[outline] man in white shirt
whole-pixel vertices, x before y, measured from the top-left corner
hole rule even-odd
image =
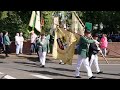
[[[19,39],[20,37],[20,52],[22,55],[23,51],[23,45],[24,39],[22,35],[24,34],[21,32],[20,35]]]
[[[31,55],[34,51],[35,53],[35,45],[37,36],[34,32],[34,30],[32,30],[31,33],[31,47],[30,52],[32,53],[30,53]]]
[[[19,53],[20,47],[20,42],[19,33],[16,33],[15,40],[16,50],[16,54],[18,57]]]

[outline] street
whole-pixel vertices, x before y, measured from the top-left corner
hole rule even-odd
[[[59,60],[56,60],[52,59],[52,57],[48,55],[47,58],[45,68],[41,68],[39,64],[39,62],[36,55],[26,55],[27,56],[29,56],[29,58],[27,57],[28,58],[23,58],[23,56],[25,57],[25,55],[19,55],[21,56],[17,57],[14,55],[9,55],[11,56],[7,58],[3,58],[4,55],[0,55],[0,78],[2,79],[77,79],[75,78],[74,78],[75,70],[75,68],[76,60],[73,60],[73,65],[61,65],[59,64]],[[120,79],[120,61],[109,61],[110,64],[106,64],[106,62],[105,61],[99,60],[100,68],[103,72],[103,74],[96,74],[96,72],[94,66],[92,66],[92,70],[95,77],[96,76],[95,80],[96,79]],[[85,69],[82,64],[82,66],[80,71],[81,73],[81,77],[83,77],[79,79],[88,79],[87,74]]]

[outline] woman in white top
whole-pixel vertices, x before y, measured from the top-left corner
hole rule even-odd
[[[24,39],[22,35],[24,34],[21,32],[20,35],[19,39],[20,37],[20,53],[23,54],[23,45]]]
[[[15,39],[16,51],[16,55],[19,55],[20,46],[20,42],[19,33],[16,33]]]

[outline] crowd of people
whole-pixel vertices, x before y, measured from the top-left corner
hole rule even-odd
[[[30,37],[31,35],[30,40],[31,40],[30,55],[34,54],[32,53],[37,53],[37,55],[38,55],[41,66],[42,67],[46,66],[45,65],[46,58],[46,54],[50,52],[49,44],[50,42],[49,43],[50,37],[50,35],[46,35],[43,33],[39,35],[37,35],[33,32],[35,31],[33,30],[29,33],[31,34]],[[0,36],[0,51],[1,53],[5,53],[5,56],[8,57],[9,57],[10,49],[11,42],[9,38],[8,32],[4,32],[2,33],[1,31]],[[23,34],[24,33],[20,32],[21,33],[17,32],[15,38],[16,53],[16,56],[19,56],[19,54],[23,54],[23,49],[24,39]]]
[[[82,64],[82,62],[85,68],[86,68],[89,79],[95,78],[95,75],[94,77],[91,69],[92,63],[94,63],[94,66],[95,64],[97,74],[103,73],[102,72],[99,67],[98,60],[98,52],[100,52],[104,54],[105,57],[106,55],[106,51],[108,44],[107,38],[106,34],[103,34],[101,40],[100,38],[100,42],[98,42],[98,34],[94,34],[93,37],[93,39],[91,39],[91,32],[88,32],[90,31],[86,29],[84,34],[85,35],[80,38],[79,43],[77,49],[78,58],[75,72],[75,78],[80,78],[80,71],[79,71]],[[43,33],[37,36],[34,32],[34,30],[31,31],[31,36],[30,38],[31,42],[30,55],[34,54],[32,53],[37,53],[37,55],[38,55],[41,67],[45,67],[46,58],[46,54],[50,52],[49,48],[48,44],[49,45],[50,36],[48,34],[48,36]],[[6,57],[9,57],[9,50],[11,42],[8,35],[8,32],[4,32],[3,34],[1,31],[0,36],[0,47],[1,53],[4,52]],[[24,39],[23,34],[21,31],[20,33],[16,33],[15,39],[16,51],[16,55],[19,56],[19,54],[23,54],[23,49]],[[60,65],[62,62],[62,60],[60,60]]]

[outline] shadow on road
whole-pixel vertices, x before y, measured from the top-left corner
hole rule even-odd
[[[60,68],[48,67],[55,70],[64,71],[76,72],[74,71],[76,70],[72,70],[63,68]]]
[[[14,61],[14,63],[21,64],[23,64],[25,66],[36,67],[40,68],[40,62],[39,61],[33,62],[26,62],[18,61]],[[49,60],[46,60],[46,63],[55,63]]]
[[[19,64],[23,64],[25,66],[35,67],[39,67],[41,66],[35,63],[22,62],[13,62]]]
[[[116,79],[114,78],[102,77],[99,76],[101,75],[111,75],[116,76],[120,76],[120,72],[119,74],[110,73],[106,73],[98,74],[95,72],[92,73],[95,74],[100,75],[96,77],[98,78],[105,79]],[[88,73],[85,71],[80,71],[80,72],[84,73]]]
[[[18,69],[17,70],[27,71],[28,72],[43,74],[46,75],[59,76],[72,77],[74,76],[71,76],[67,75],[58,73],[47,71],[40,71],[30,70]]]
[[[5,55],[0,55],[0,58],[5,59],[6,58]]]

